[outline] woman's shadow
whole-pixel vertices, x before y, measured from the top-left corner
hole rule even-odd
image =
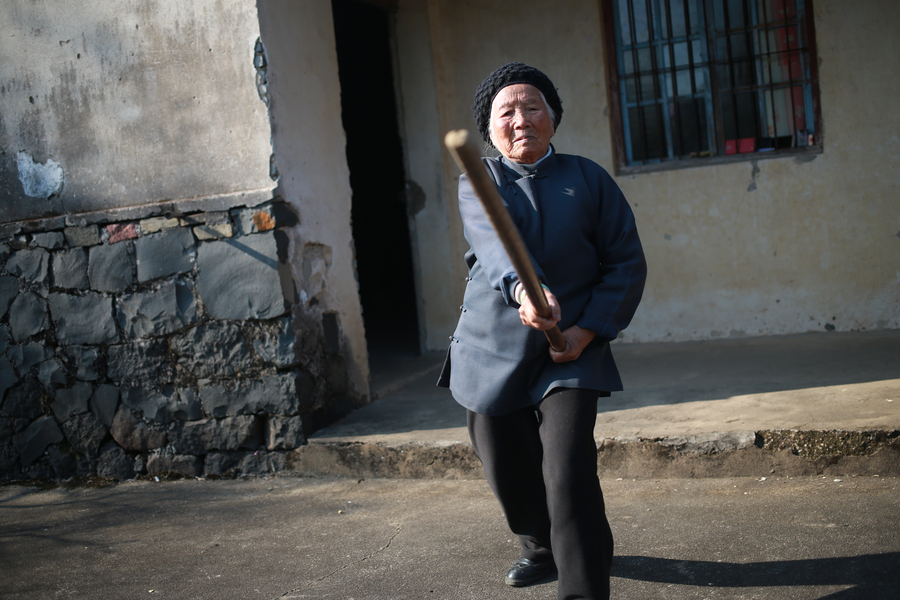
[[[896,599],[900,585],[900,552],[847,557],[747,563],[734,563],[680,560],[638,556],[615,556],[612,571],[612,576],[634,580],[695,586],[732,588],[743,587],[771,587],[847,585],[852,587],[823,597],[819,600],[865,600]]]

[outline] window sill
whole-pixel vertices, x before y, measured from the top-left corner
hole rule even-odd
[[[793,158],[798,162],[807,162],[812,160],[819,154],[823,153],[823,145],[813,145],[804,147],[765,152],[757,152],[702,158],[672,159],[656,163],[633,166],[626,166],[616,165],[616,175],[633,175],[720,165],[742,162],[783,158]]]

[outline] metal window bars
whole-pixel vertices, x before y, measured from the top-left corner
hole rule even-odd
[[[628,166],[678,159],[713,156],[742,151],[764,151],[811,144],[814,131],[812,86],[804,0],[612,0],[624,149]]]

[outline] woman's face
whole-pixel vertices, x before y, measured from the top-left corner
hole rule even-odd
[[[537,88],[529,84],[514,84],[501,89],[493,100],[491,112],[491,140],[503,156],[516,163],[532,164],[544,157],[548,150],[551,139],[555,132],[550,113],[542,94]]]

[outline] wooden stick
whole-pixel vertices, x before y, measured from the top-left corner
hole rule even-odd
[[[478,149],[470,139],[467,130],[449,131],[445,137],[445,143],[459,167],[468,177],[476,194],[486,213],[490,222],[502,243],[520,281],[540,316],[550,318],[551,312],[538,277],[531,262],[528,251],[504,204],[495,185],[482,162]],[[560,352],[566,350],[566,342],[557,326],[544,332],[553,350]]]

